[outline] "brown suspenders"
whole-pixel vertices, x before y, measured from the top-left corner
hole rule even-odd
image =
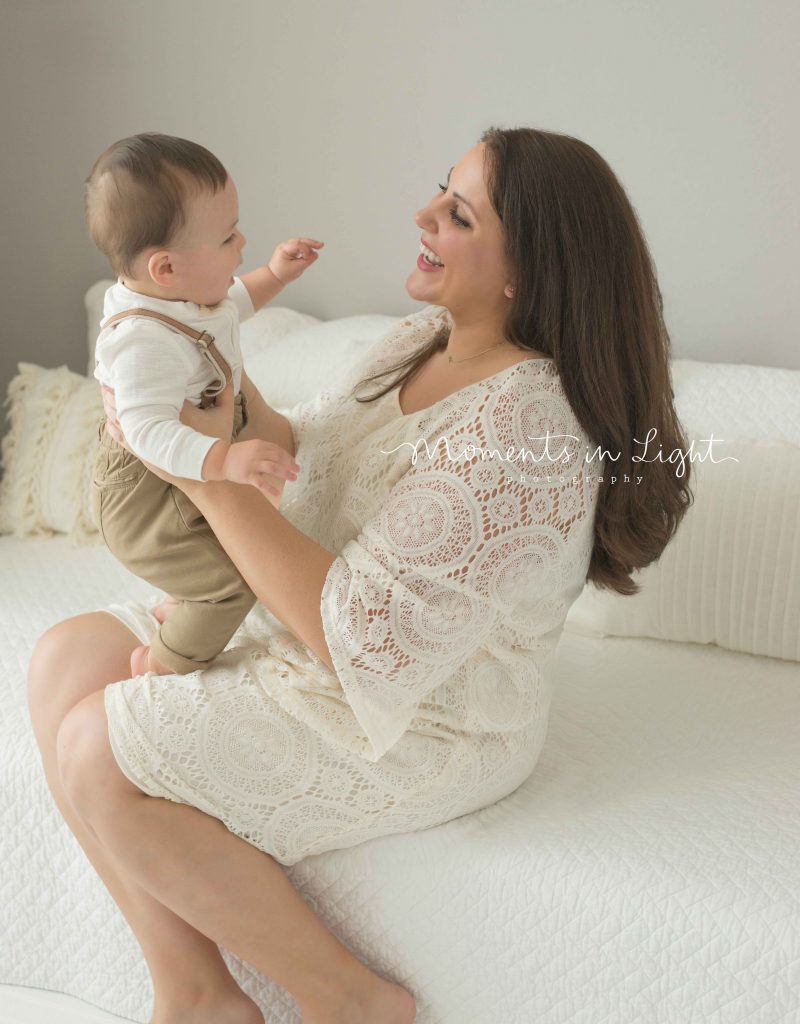
[[[168,316],[146,308],[134,308],[111,316],[100,325],[101,330],[124,318],[134,316],[144,316],[157,319],[188,336],[197,346],[201,353],[211,364],[217,377],[202,393],[200,400],[200,408],[206,409],[213,404],[215,398],[232,378],[231,368],[216,348],[214,337],[205,331],[198,331]]]

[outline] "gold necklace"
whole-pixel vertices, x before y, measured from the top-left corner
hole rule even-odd
[[[463,362],[476,357],[494,348],[500,347],[506,343],[502,340],[501,342],[487,348],[471,356],[460,359],[453,359],[448,353],[448,359],[451,364]]]

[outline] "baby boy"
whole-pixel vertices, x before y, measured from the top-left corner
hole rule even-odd
[[[207,666],[222,651],[256,600],[199,511],[183,493],[147,469],[141,459],[174,475],[199,480],[226,480],[258,487],[277,507],[280,493],[273,485],[290,476],[273,462],[279,447],[257,436],[269,417],[269,408],[243,370],[238,323],[267,303],[314,262],[323,243],[310,238],[294,238],[277,246],[268,264],[238,278],[234,277],[246,240],[238,228],[238,200],[235,185],[218,159],[202,146],[181,138],[146,132],[116,142],[98,158],[86,182],[86,212],[90,234],[117,274],[117,283],[107,290],[96,350],[95,378],[112,390],[120,428],[132,453],[111,437],[100,420],[92,491],[94,515],[108,549],[131,571],[171,595],[161,608],[160,627],[147,646],[138,647],[131,656],[131,673],[187,673]],[[233,386],[234,401],[230,443],[195,431],[179,419],[185,400],[206,409],[227,386]]]

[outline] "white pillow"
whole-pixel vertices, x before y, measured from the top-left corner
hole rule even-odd
[[[74,546],[100,539],[93,517],[91,503],[91,479],[97,440],[97,427],[103,412],[99,383],[71,371],[65,366],[48,369],[22,362],[18,364],[19,373],[10,382],[5,403],[10,426],[2,442],[3,479],[0,483],[0,533],[13,533],[19,536],[46,536],[55,533],[68,533]]]
[[[320,322],[288,334],[264,347],[259,353],[245,362],[247,373],[269,404],[278,409],[290,408],[298,402],[312,398],[323,390],[338,382],[363,358],[367,350],[403,318],[380,315],[366,314]]]
[[[740,461],[693,462],[691,486],[696,498],[658,562],[632,575],[643,588],[638,595],[626,597],[588,585],[568,613],[565,629],[587,635],[642,636],[678,641],[713,643],[728,649],[798,661],[800,655],[800,446],[782,442],[736,442],[715,451],[715,458],[732,456]]]
[[[711,363],[677,358],[671,364],[676,409],[690,439],[708,437],[712,430],[715,437],[726,440],[761,440],[784,441],[800,446],[800,371],[779,368],[741,364]],[[726,444],[715,448],[717,454],[725,454]]]

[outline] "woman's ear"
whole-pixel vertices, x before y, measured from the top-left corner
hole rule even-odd
[[[511,285],[507,285],[504,290],[504,294],[509,298],[513,298],[514,292],[514,287]]]

